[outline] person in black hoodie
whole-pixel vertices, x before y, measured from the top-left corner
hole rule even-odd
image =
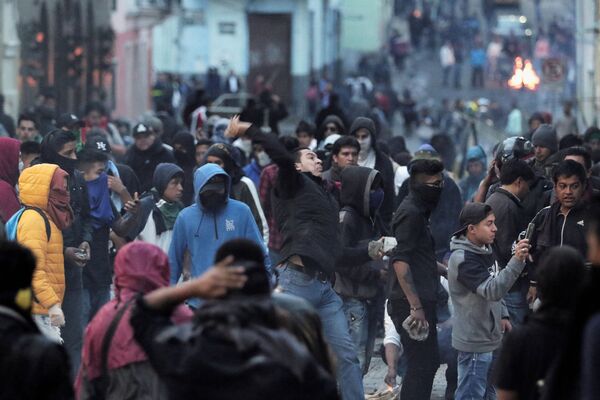
[[[174,135],[172,142],[173,148],[173,154],[176,160],[176,164],[182,169],[184,173],[182,202],[186,207],[192,204],[194,200],[193,177],[194,170],[196,166],[194,138],[188,131],[181,131]]]
[[[379,240],[384,232],[381,222],[378,218],[377,212],[383,201],[384,195],[380,173],[373,169],[355,166],[347,166],[341,171],[340,216],[340,235],[344,253],[353,253],[352,261],[343,263],[337,267],[334,289],[340,296],[344,303],[344,309],[348,322],[352,339],[357,349],[362,369],[365,374],[366,359],[365,355],[371,317],[371,311],[369,306],[377,295],[382,282],[386,275],[382,268],[384,263],[378,262],[383,256],[383,242]]]
[[[140,181],[142,192],[150,190],[152,186],[152,180],[154,171],[157,165],[161,163],[175,163],[176,161],[171,151],[164,147],[160,139],[150,128],[145,125],[140,123],[133,128],[134,145],[129,148],[125,156],[126,164],[130,166],[137,175]]]
[[[61,400],[73,398],[72,387],[69,377],[69,364],[66,352],[63,347],[47,338],[39,331],[31,317],[32,293],[31,283],[35,267],[35,259],[30,251],[14,242],[0,241],[0,262],[3,278],[0,283],[0,355],[0,398],[31,400],[44,398]]]
[[[391,221],[395,203],[394,176],[395,176],[391,160],[382,152],[377,147],[377,132],[373,120],[363,117],[358,117],[353,121],[349,134],[356,137],[361,147],[358,159],[358,165],[369,168],[373,168],[380,172],[383,184],[384,198],[380,211],[381,218],[387,225]]]
[[[70,198],[70,205],[73,211],[73,222],[68,229],[62,232],[63,238],[65,265],[65,293],[62,307],[66,323],[62,333],[64,344],[71,360],[72,374],[73,379],[79,367],[84,324],[83,319],[83,279],[82,270],[91,256],[90,244],[92,240],[92,223],[86,183],[82,173],[76,169],[77,160],[75,152],[76,142],[76,135],[69,131],[55,129],[47,134],[41,144],[41,156],[33,163],[49,163],[57,165],[69,174],[68,182]],[[88,256],[80,259],[77,255],[77,250],[84,250]]]

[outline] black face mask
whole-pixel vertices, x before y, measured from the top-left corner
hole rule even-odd
[[[200,201],[203,207],[209,211],[214,212],[218,211],[224,207],[226,203],[227,197],[226,193],[224,193],[217,191],[209,190],[200,193]]]
[[[434,187],[424,184],[420,183],[412,186],[411,189],[415,194],[425,205],[430,211],[434,209],[437,205],[441,196],[442,187]]]

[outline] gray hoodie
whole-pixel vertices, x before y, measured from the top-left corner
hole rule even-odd
[[[448,265],[448,276],[450,295],[454,308],[454,315],[455,321],[453,325],[452,340],[453,347],[459,351],[480,353],[491,352],[498,348],[502,339],[501,322],[502,317],[508,315],[502,299],[520,275],[526,264],[512,257],[504,269],[500,270],[495,260],[490,246],[478,247],[463,236],[452,237],[450,247],[452,252]]]

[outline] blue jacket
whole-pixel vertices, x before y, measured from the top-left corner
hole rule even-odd
[[[262,170],[262,169],[255,160],[251,160],[253,161],[244,167],[243,170],[245,175],[252,180],[256,188],[258,189],[260,185],[260,178]]]
[[[171,266],[170,283],[176,285],[182,272],[185,250],[189,251],[191,258],[191,277],[201,276],[214,262],[214,257],[218,248],[224,243],[234,238],[244,238],[254,241],[264,249],[265,257],[265,264],[270,275],[270,261],[263,243],[263,239],[257,227],[252,214],[248,206],[241,202],[228,198],[225,208],[215,214],[204,209],[200,202],[198,194],[200,190],[213,176],[222,175],[226,177],[227,187],[229,193],[231,181],[229,176],[218,165],[208,163],[195,171],[194,182],[195,203],[181,211],[176,220],[173,230],[173,236],[169,250],[169,261]],[[197,299],[193,299],[190,304],[197,305]]]

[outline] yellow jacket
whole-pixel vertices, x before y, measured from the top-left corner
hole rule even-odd
[[[56,304],[62,304],[65,288],[63,245],[62,233],[48,216],[51,232],[49,242],[46,233],[46,227],[43,219],[35,210],[25,210],[20,218],[17,229],[17,241],[28,248],[34,253],[36,260],[36,267],[33,275],[32,284],[33,292],[35,297],[32,310],[32,314],[48,314],[48,308]],[[51,181],[54,173],[58,166],[53,164],[40,164],[24,169],[19,178],[19,197],[22,204],[40,208],[46,213]]]

